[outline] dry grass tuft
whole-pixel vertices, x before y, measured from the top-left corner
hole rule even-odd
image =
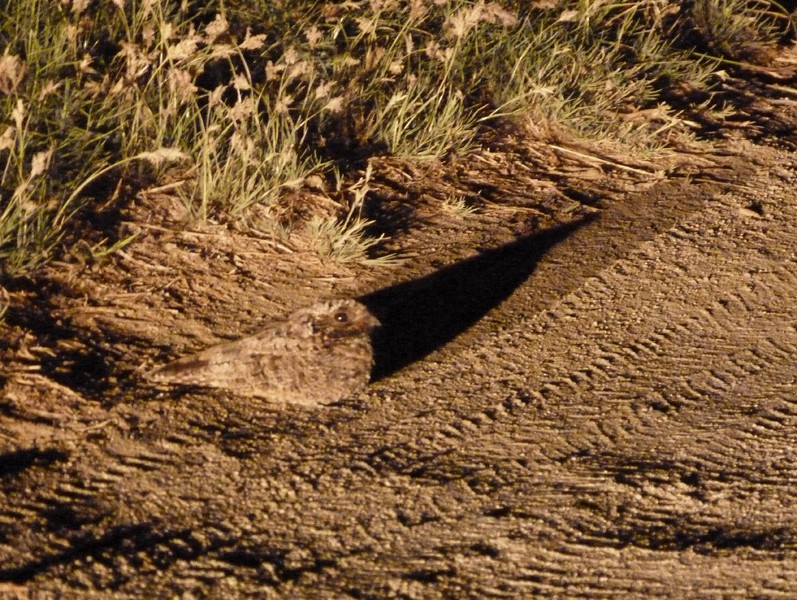
[[[286,192],[294,196],[312,179],[331,179],[336,169],[351,178],[371,155],[389,154],[412,161],[438,161],[477,150],[481,133],[497,121],[534,127],[543,122],[576,135],[637,154],[659,152],[672,145],[688,143],[697,125],[660,95],[676,86],[709,91],[720,63],[765,62],[774,45],[794,28],[791,18],[779,4],[762,0],[703,0],[690,4],[657,0],[629,3],[570,1],[561,3],[471,0],[382,0],[337,3],[308,0],[191,3],[162,0],[92,3],[82,0],[13,1],[0,17],[0,160],[0,270],[6,277],[22,274],[77,243],[93,248],[91,216],[111,203],[122,180],[137,190],[177,176],[185,181],[180,195],[193,218],[204,220],[219,212],[242,220],[254,205],[278,220]],[[346,185],[359,199],[335,216],[309,215],[317,250],[343,260],[364,259],[379,246],[361,212],[368,180]],[[709,112],[710,102],[689,109]]]

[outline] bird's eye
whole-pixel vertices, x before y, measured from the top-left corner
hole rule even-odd
[[[339,323],[343,324],[348,322],[349,320],[348,314],[344,311],[342,310],[335,313],[334,318],[337,323]]]

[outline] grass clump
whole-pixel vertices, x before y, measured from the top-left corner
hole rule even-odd
[[[465,152],[471,149],[479,120],[486,107],[472,91],[474,82],[471,77],[470,47],[481,37],[494,28],[509,29],[516,18],[497,3],[473,3],[460,0],[443,4],[417,1],[370,3],[380,9],[342,16],[332,31],[357,31],[347,39],[336,59],[337,73],[348,81],[344,93],[357,137],[384,148],[394,155],[412,159],[438,159],[451,152]]]
[[[661,91],[678,84],[708,90],[719,61],[763,60],[773,44],[793,26],[786,12],[775,2],[728,0],[614,2],[564,1],[557,4],[477,0],[373,0],[337,3],[314,0],[188,2],[173,0],[11,0],[0,20],[0,271],[7,276],[26,272],[90,233],[90,216],[107,202],[121,177],[140,187],[178,167],[185,182],[181,194],[191,214],[203,220],[220,210],[242,220],[254,204],[277,217],[283,192],[298,190],[310,174],[330,175],[335,168],[346,172],[374,154],[387,153],[410,160],[437,160],[476,149],[480,129],[496,119],[549,123],[580,136],[634,150],[653,150],[688,137],[691,125],[679,118],[678,110],[661,100]],[[308,217],[320,250],[341,257],[363,256],[373,247],[360,213],[342,205],[334,220]]]
[[[104,146],[105,136],[87,131],[96,115],[94,111],[83,111],[90,94],[84,85],[90,69],[80,46],[75,25],[39,2],[11,2],[1,22],[0,32],[5,42],[0,60],[0,166],[0,271],[13,274],[34,267],[49,256],[65,232],[64,227],[79,206],[66,200],[70,195],[70,182],[86,180],[92,169],[101,168],[110,157]]]
[[[545,120],[589,140],[642,150],[652,151],[668,143],[666,129],[674,129],[675,136],[687,134],[688,129],[678,122],[675,109],[657,101],[659,90],[673,82],[683,82],[696,87],[706,87],[715,67],[709,60],[695,60],[684,51],[674,48],[666,34],[664,16],[652,14],[654,2],[616,3],[577,2],[569,9],[542,19],[535,15],[525,17],[514,31],[495,42],[501,48],[487,64],[486,76],[495,92],[496,102],[503,112],[533,121]],[[656,120],[638,117],[641,110],[656,108]]]
[[[321,254],[343,263],[368,257],[367,262],[384,265],[398,262],[393,254],[382,255],[375,258],[370,257],[371,252],[384,241],[384,234],[375,237],[366,234],[374,222],[363,217],[364,200],[370,189],[369,185],[372,175],[372,165],[369,163],[363,176],[346,191],[353,199],[342,219],[332,216],[316,216],[311,218],[307,227],[311,240],[312,247]]]
[[[273,80],[253,73],[250,66],[265,53],[266,35],[232,30],[224,14],[199,12],[189,15],[184,4],[154,0],[106,2],[90,12],[86,1],[75,0],[69,5],[53,0],[16,1],[14,10],[0,18],[0,33],[6,43],[0,66],[0,100],[6,125],[0,148],[4,168],[0,188],[0,268],[5,275],[24,273],[47,260],[59,243],[84,234],[87,220],[74,218],[84,209],[91,210],[106,200],[113,180],[124,176],[147,180],[161,175],[169,164],[180,163],[190,183],[185,198],[191,213],[204,220],[214,208],[238,215],[256,201],[268,205],[285,186],[296,186],[321,163],[301,147],[302,124],[315,109],[306,94],[299,107],[292,106],[285,77]],[[297,67],[288,71],[293,74],[306,72]]]
[[[731,63],[747,62],[754,64],[767,64],[777,43],[787,35],[795,33],[793,20],[784,7],[778,3],[764,0],[695,0],[692,12],[694,26],[710,54],[722,62]]]

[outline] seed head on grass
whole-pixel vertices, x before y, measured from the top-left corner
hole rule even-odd
[[[11,96],[15,94],[26,73],[27,68],[24,62],[17,56],[9,53],[9,48],[6,48],[2,56],[0,56],[0,93],[7,96]]]

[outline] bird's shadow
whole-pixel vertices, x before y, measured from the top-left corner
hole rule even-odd
[[[373,338],[375,364],[372,374],[372,381],[379,380],[420,359],[442,346],[470,327],[506,298],[529,277],[541,257],[552,247],[575,231],[593,220],[596,215],[592,214],[577,221],[534,233],[497,248],[484,251],[476,256],[451,265],[422,278],[380,289],[358,298],[380,321],[382,326],[375,331]]]

